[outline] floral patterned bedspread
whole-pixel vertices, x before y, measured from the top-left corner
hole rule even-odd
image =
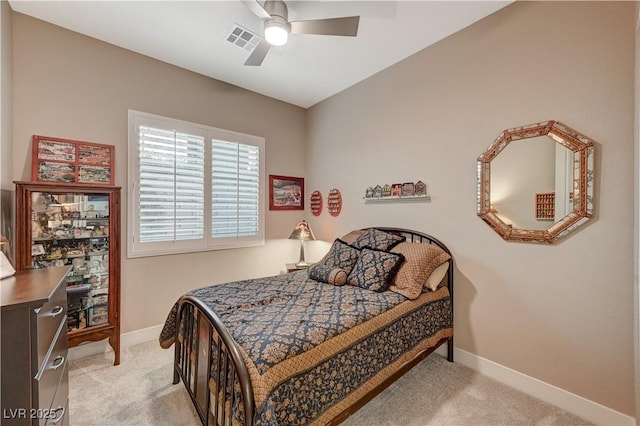
[[[379,293],[353,286],[339,287],[309,279],[305,270],[295,273],[229,283],[202,288],[187,293],[206,302],[225,324],[238,344],[245,350],[261,373],[278,362],[306,351],[334,336],[381,313],[406,300],[404,296],[391,292]],[[177,302],[170,312],[161,335],[162,346],[167,347],[172,344],[175,333],[175,318],[178,306]]]
[[[403,296],[390,291],[380,293],[348,285],[336,286],[309,279],[306,270],[272,277],[233,282],[194,290],[187,294],[201,299],[219,316],[241,348],[251,379],[256,406],[254,425],[324,424],[423,350],[433,346],[442,339],[453,335],[451,308],[448,288],[426,293],[415,300],[408,300]],[[160,346],[167,348],[174,344],[178,301],[170,311],[160,337]]]

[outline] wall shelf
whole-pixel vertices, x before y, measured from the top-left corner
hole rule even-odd
[[[371,197],[369,198],[363,197],[364,203],[390,203],[397,202],[395,203],[408,202],[431,202],[431,198],[430,195],[421,195],[417,196],[398,196],[376,197]]]

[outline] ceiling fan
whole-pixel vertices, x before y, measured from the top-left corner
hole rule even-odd
[[[241,0],[255,15],[264,21],[264,38],[256,47],[243,65],[256,66],[261,65],[271,46],[281,46],[287,43],[289,33],[343,36],[357,36],[359,21],[360,16],[356,16],[299,21],[289,21],[287,6],[283,0],[266,0],[263,7],[257,0]]]

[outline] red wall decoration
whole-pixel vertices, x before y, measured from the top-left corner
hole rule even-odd
[[[342,208],[342,199],[340,191],[335,188],[330,190],[327,199],[328,210],[331,215],[335,217],[339,216]]]
[[[323,201],[322,194],[317,190],[316,190],[312,192],[310,199],[310,207],[311,211],[314,216],[318,216],[321,214],[323,206]]]

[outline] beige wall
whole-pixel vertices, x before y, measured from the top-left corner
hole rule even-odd
[[[12,122],[13,116],[12,111],[13,91],[12,52],[12,12],[8,2],[5,0],[1,0],[0,3],[0,189],[13,190],[12,177],[13,170],[12,165],[13,146],[12,141]]]
[[[629,415],[634,416],[633,355],[633,171],[634,51],[635,5],[630,2],[517,2],[447,39],[311,108],[307,113],[308,189],[340,188],[343,196],[343,212],[337,219],[325,214],[310,220],[318,236],[328,239],[357,227],[377,225],[409,227],[433,234],[451,247],[456,263],[456,346]],[[476,159],[502,129],[555,118],[598,141],[596,156],[596,218],[567,239],[554,246],[505,242],[476,216]],[[362,197],[368,185],[421,180],[428,184],[433,202],[412,204],[363,204]]]
[[[266,212],[266,247],[126,260],[127,130],[127,110],[132,109],[265,137],[267,173],[300,176],[305,173],[305,113],[303,109],[208,78],[40,21],[18,13],[14,13],[14,178],[28,180],[30,176],[31,136],[37,134],[116,145],[116,185],[123,187],[122,227],[122,332],[127,332],[161,324],[178,296],[190,289],[234,279],[275,274],[284,269],[285,262],[297,259],[298,247],[294,241],[286,240],[296,222],[302,218],[300,212]]]
[[[13,141],[12,137],[13,121],[13,73],[12,60],[13,52],[12,11],[8,2],[4,0],[0,0],[0,191],[2,195],[0,199],[0,234],[9,240],[9,245],[3,245],[2,250],[11,263],[15,258],[15,232],[13,206],[14,202],[12,177],[13,171],[12,159],[13,153]]]

